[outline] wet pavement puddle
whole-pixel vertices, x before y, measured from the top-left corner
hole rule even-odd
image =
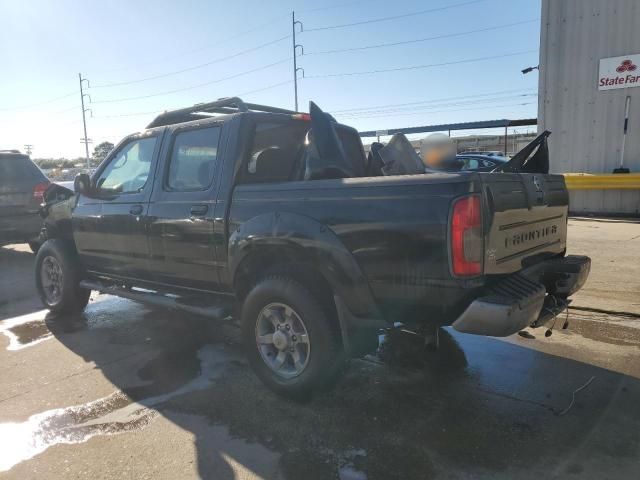
[[[0,424],[0,471],[4,471],[43,452],[52,446],[60,444],[75,444],[85,442],[95,436],[121,433],[141,429],[150,423],[158,414],[154,408],[175,397],[207,388],[240,361],[235,354],[220,345],[205,345],[196,352],[199,367],[195,377],[178,387],[166,393],[158,393],[135,401],[130,397],[139,397],[132,392],[154,392],[155,388],[152,381],[146,381],[143,367],[141,386],[126,389],[131,395],[121,391],[117,391],[106,397],[84,404],[50,410],[33,415],[25,422]]]
[[[143,313],[147,311],[146,307],[120,298],[98,295],[92,299],[84,314],[61,317],[63,321],[58,321],[55,315],[45,309],[19,316],[0,320],[0,333],[6,336],[10,340],[6,350],[14,351],[33,346],[51,338],[57,333],[72,333],[87,328],[110,328],[117,324],[122,323],[122,312],[128,313],[125,320],[130,324],[132,320],[139,319]]]
[[[9,340],[9,344],[6,350],[19,350],[39,343],[52,338],[52,334],[46,324],[45,319],[49,311],[47,310],[43,310],[5,320],[0,323],[0,333],[4,334]]]

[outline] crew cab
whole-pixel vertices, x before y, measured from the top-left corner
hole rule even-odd
[[[331,384],[346,358],[376,349],[379,331],[399,322],[425,335],[446,324],[469,334],[508,336],[528,326],[542,326],[567,307],[568,299],[587,279],[591,263],[588,257],[566,256],[568,195],[562,175],[515,173],[429,173],[391,176],[392,167],[414,160],[415,151],[402,138],[383,152],[384,168],[365,155],[358,131],[338,123],[312,103],[309,114],[245,103],[236,97],[160,114],[145,130],[122,139],[92,176],[78,175],[73,192],[55,186],[45,193],[43,243],[36,260],[36,283],[44,305],[54,312],[80,311],[86,306],[91,289],[220,319],[232,315],[241,321],[246,352],[256,373],[270,388],[283,395],[299,397]]]

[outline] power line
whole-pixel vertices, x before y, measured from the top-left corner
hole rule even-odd
[[[321,78],[338,77],[364,75],[380,73],[392,72],[421,69],[435,67],[482,61],[503,58],[537,52],[538,50],[536,49],[491,56],[483,57],[433,64],[419,65],[386,69],[373,70],[367,71],[349,72],[319,75],[313,75],[307,76],[304,78]]]
[[[484,28],[434,36],[411,40],[387,43],[377,44],[358,47],[320,51],[305,53],[305,55],[312,55],[329,54],[347,52],[358,51],[370,49],[403,45],[428,41],[439,39],[448,38],[489,31],[501,29],[524,24],[536,22],[540,20],[539,18],[535,19],[517,22]]]
[[[364,3],[371,3],[371,0],[359,0],[345,3],[331,5],[327,6],[308,9],[302,10],[298,13],[310,13],[319,11],[323,11],[333,9],[352,6],[353,5]]]
[[[405,111],[428,110],[436,108],[446,108],[451,107],[494,103],[509,100],[517,99],[523,97],[533,97],[538,96],[535,94],[522,94],[518,95],[513,95],[490,98],[463,101],[459,102],[440,103],[429,105],[419,105],[391,108],[377,108],[353,112],[345,112],[339,113],[340,115],[353,116],[359,116],[383,113],[393,113]]]
[[[487,0],[472,0],[470,1],[464,2],[441,7],[428,9],[404,14],[384,17],[356,22],[318,27],[305,30],[306,32],[319,31],[333,29],[343,28],[387,21],[430,13],[464,6],[479,3]]]
[[[70,93],[37,103],[19,106],[10,107],[6,108],[0,108],[0,111],[8,111],[27,110],[31,108],[53,103],[60,100],[73,96],[77,95],[77,91],[75,91]]]
[[[357,112],[345,112],[338,115],[347,116],[363,116],[380,114],[385,113],[393,113],[432,110],[435,108],[444,108],[459,107],[471,105],[489,105],[496,102],[503,102],[506,100],[515,100],[524,97],[528,97],[537,96],[534,94],[530,94],[526,95],[511,95],[499,97],[474,100],[469,100],[462,102],[457,102],[441,103],[430,105],[419,105],[408,107],[374,109]]]
[[[220,46],[238,38],[271,25],[285,17],[289,17],[289,14],[282,14],[254,27],[248,29],[231,36],[227,37],[222,41],[218,42],[180,53],[149,62],[136,64],[137,67],[157,64],[169,60],[182,57],[185,55],[189,55],[214,47]],[[119,68],[99,71],[93,73],[106,73],[120,71],[131,68],[129,67],[121,67]]]
[[[447,97],[436,99],[418,101],[394,104],[390,104],[367,107],[362,107],[339,110],[329,110],[333,113],[341,113],[366,110],[370,110],[376,108],[380,108],[404,106],[439,102],[460,100],[474,98],[501,95],[511,93],[520,93],[518,92],[537,90],[533,88],[528,89],[515,89],[505,90],[480,94],[452,97]]]
[[[477,107],[473,107],[458,109],[451,109],[435,111],[429,111],[393,113],[383,113],[359,116],[349,116],[343,118],[351,119],[364,118],[362,117],[371,118],[377,118],[398,116],[421,115],[439,113],[444,113],[487,109],[487,106],[481,106]],[[526,102],[522,103],[518,103],[498,105],[491,106],[492,109],[519,106],[523,106],[535,104],[538,102]],[[336,117],[342,117],[341,115],[337,114]]]
[[[244,55],[248,53],[253,52],[266,47],[282,41],[291,37],[291,35],[287,35],[259,45],[228,56],[223,57],[200,64],[165,73],[129,81],[109,83],[105,84],[92,86],[91,88],[106,88],[126,85],[138,83],[167,77],[194,70],[202,68],[224,61]]]
[[[241,96],[248,95],[253,93],[257,93],[263,91],[281,86],[286,85],[293,83],[293,80],[287,80],[289,81],[285,81],[274,84],[264,87],[259,88],[254,90],[244,92],[237,95],[237,96]]]
[[[421,110],[453,106],[472,105],[480,103],[488,103],[521,97],[536,96],[536,94],[520,94],[493,98],[470,100],[466,102],[445,103],[441,103],[433,105],[426,105],[410,107],[411,110]],[[361,111],[330,111],[333,114],[352,117],[361,116],[365,116],[383,113],[392,113],[404,110],[402,109],[387,109],[384,107],[392,107],[409,105],[413,105],[425,102],[414,102],[410,103],[373,107],[366,109],[358,109]],[[97,119],[129,117],[136,117],[161,113],[167,111],[166,110],[156,110],[144,112],[128,113],[113,115],[103,115],[92,117]],[[289,84],[293,81],[289,80],[278,83],[250,91],[239,93],[238,96],[242,96]]]
[[[71,121],[63,123],[62,125],[65,126],[75,125],[78,124],[83,123],[83,121],[82,119],[78,119],[78,120]]]
[[[363,113],[375,111],[392,111],[400,109],[427,108],[431,108],[450,105],[455,105],[473,103],[485,103],[508,98],[530,97],[538,95],[535,93],[516,93],[518,94],[501,95],[497,96],[497,94],[491,95],[461,97],[437,100],[416,102],[410,102],[399,104],[390,104],[365,108],[346,110],[334,112],[347,114],[356,113]]]
[[[273,63],[235,74],[230,76],[224,77],[210,81],[186,87],[150,94],[138,96],[122,98],[110,99],[92,102],[92,104],[123,102],[160,96],[194,89],[228,80],[259,71],[290,61],[292,57],[289,57]]]
[[[64,113],[81,108],[79,105],[74,105],[74,106],[64,109],[56,111],[51,113],[52,115],[56,115]]]
[[[108,115],[103,115],[92,117],[95,119],[106,119],[126,117],[131,117],[148,115],[161,113],[165,111],[166,110],[156,110],[154,111],[140,112],[124,114]]]
[[[122,139],[134,132],[129,132],[124,134],[118,135],[101,135],[98,137],[99,139],[110,138],[117,138]]]
[[[366,111],[337,113],[338,115],[349,116],[362,116],[387,113],[395,113],[407,111],[424,111],[442,108],[448,108],[475,105],[482,105],[489,106],[494,103],[499,102],[503,102],[507,100],[517,100],[521,98],[521,96],[504,96],[489,99],[473,100],[462,102],[443,103],[430,105],[421,105],[410,107],[406,107],[387,109],[374,109]]]
[[[104,119],[115,118],[128,117],[141,116],[162,113],[166,111],[166,109],[160,110],[141,112],[130,113],[126,114],[106,115],[101,115],[93,117],[95,119]],[[235,96],[242,96],[263,91],[285,85],[292,83],[292,79],[287,81],[281,82],[264,87],[240,93]]]

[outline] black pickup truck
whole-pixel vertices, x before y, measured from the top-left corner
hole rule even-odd
[[[339,124],[313,104],[309,114],[245,103],[236,97],[161,114],[145,130],[122,139],[91,177],[78,175],[74,192],[54,186],[44,194],[42,245],[36,259],[36,283],[43,303],[53,312],[81,312],[93,290],[222,319],[232,315],[240,319],[249,360],[258,376],[277,393],[297,397],[332,383],[346,358],[376,349],[378,333],[398,322],[425,335],[446,324],[469,334],[508,336],[528,326],[542,326],[567,307],[569,297],[585,283],[591,265],[588,257],[566,256],[568,195],[562,175],[514,173],[428,173],[416,175],[387,175],[368,160],[356,129]]]

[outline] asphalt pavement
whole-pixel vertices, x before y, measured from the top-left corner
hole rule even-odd
[[[267,390],[252,373],[243,357],[237,326],[231,321],[216,323],[182,313],[169,312],[95,293],[84,315],[55,318],[42,309],[33,286],[33,256],[24,244],[0,249],[0,478],[185,479],[279,479],[578,478],[582,479],[637,478],[640,474],[640,348],[640,222],[602,219],[570,219],[569,226],[570,253],[588,254],[594,259],[591,277],[568,313],[569,328],[562,330],[563,316],[549,338],[542,329],[530,330],[531,337],[484,338],[443,330],[440,351],[423,356],[410,352],[387,364],[374,356],[352,362],[345,376],[333,390],[302,405],[284,400]]]

